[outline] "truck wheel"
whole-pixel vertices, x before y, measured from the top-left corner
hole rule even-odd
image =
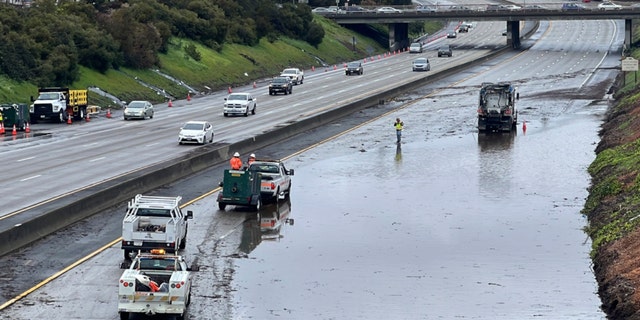
[[[186,248],[186,244],[187,240],[186,239],[186,233],[185,231],[185,236],[183,237],[179,246],[179,249],[184,249]]]
[[[131,261],[131,256],[132,250],[125,249],[124,252],[124,259],[127,261]]]
[[[256,110],[257,106],[256,104],[252,110],[252,115],[255,115],[256,114]]]
[[[222,203],[221,204],[219,201],[218,206],[220,210],[225,210],[226,206],[226,204]]]
[[[259,211],[261,207],[261,201],[260,196],[257,201],[255,207],[254,205],[254,210]]]
[[[66,120],[65,114],[64,111],[61,110],[59,113],[59,117],[58,118],[60,123],[64,123]]]
[[[129,312],[119,312],[120,319],[123,320],[129,320]]]
[[[85,118],[85,110],[82,108],[80,108],[78,114],[78,115],[76,118],[74,115],[75,120],[84,120]]]
[[[248,117],[249,111],[248,106],[244,114],[245,117]]]

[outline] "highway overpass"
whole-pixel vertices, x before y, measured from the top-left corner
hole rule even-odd
[[[357,24],[387,24],[389,28],[389,50],[395,50],[407,48],[411,41],[408,34],[408,24],[427,20],[454,21],[472,20],[477,21],[505,21],[507,32],[506,43],[514,48],[520,47],[520,21],[561,20],[625,20],[625,45],[630,48],[634,19],[640,19],[640,7],[624,6],[619,10],[599,10],[597,6],[589,7],[585,6],[584,10],[562,10],[559,4],[557,8],[541,9],[531,9],[527,8],[516,10],[484,10],[485,7],[470,6],[463,10],[438,10],[434,12],[419,11],[414,9],[400,12],[350,11],[339,13],[322,13],[322,16],[333,20],[340,25]]]

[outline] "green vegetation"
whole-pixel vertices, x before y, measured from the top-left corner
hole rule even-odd
[[[619,82],[620,88],[615,94],[616,102],[608,111],[607,121],[601,133],[603,138],[598,147],[596,158],[588,170],[592,178],[592,186],[584,208],[582,212],[589,217],[590,224],[585,230],[592,239],[592,257],[596,254],[601,246],[621,238],[640,227],[640,117],[638,111],[640,96],[640,86],[636,81],[636,74],[629,72],[621,75]],[[637,59],[640,57],[640,49],[631,50],[630,55]]]

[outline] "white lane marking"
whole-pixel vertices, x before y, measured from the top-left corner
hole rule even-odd
[[[26,181],[40,177],[42,175],[37,175],[33,176],[19,180],[22,182],[22,181]]]
[[[99,157],[101,158],[97,158],[90,160],[89,161],[89,162],[93,162],[105,159],[105,157]]]
[[[36,157],[34,156],[30,156],[32,157],[29,157],[17,160],[17,162],[20,162],[33,159]]]

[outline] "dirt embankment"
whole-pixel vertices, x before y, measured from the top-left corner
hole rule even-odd
[[[601,140],[596,149],[597,157],[589,169],[592,176],[592,182],[587,203],[583,212],[588,217],[589,223],[587,230],[594,244],[593,259],[595,275],[599,286],[599,294],[602,301],[602,308],[610,319],[640,320],[640,281],[640,200],[640,175],[640,166],[635,165],[640,158],[640,89],[636,88],[634,92],[630,92],[615,97],[615,102],[610,108],[600,134]]]

